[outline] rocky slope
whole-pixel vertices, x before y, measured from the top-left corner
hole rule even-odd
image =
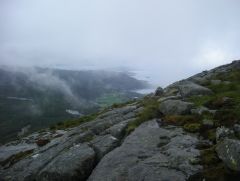
[[[44,130],[0,147],[0,180],[34,180],[38,181],[57,180],[121,181],[135,181],[190,180],[238,180],[240,169],[240,71],[240,61],[234,61],[233,63],[219,67],[210,71],[206,71],[184,80],[175,83],[163,89],[159,87],[154,94],[146,96],[144,99],[122,105],[115,106],[95,115],[58,125],[52,129]]]

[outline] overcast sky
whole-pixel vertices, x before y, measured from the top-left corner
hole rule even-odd
[[[240,58],[240,0],[234,0],[114,0],[0,0],[0,64],[15,65],[27,65],[81,69],[87,66],[93,66],[101,68],[125,67],[140,71],[149,72],[160,85],[165,85],[179,79],[184,78],[200,71],[214,67]]]

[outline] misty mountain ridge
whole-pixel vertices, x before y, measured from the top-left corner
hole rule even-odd
[[[149,86],[147,82],[138,80],[134,78],[127,73],[101,70],[85,70],[83,71],[42,68],[10,67],[0,68],[0,96],[1,130],[2,140],[5,140],[4,135],[6,138],[13,138],[22,128],[30,125],[32,130],[43,128],[64,120],[95,112],[107,106],[143,96],[140,94],[135,92],[135,90],[143,89]]]
[[[77,180],[86,181],[111,181],[115,180],[134,181],[144,180],[149,181],[175,180],[180,181],[212,181],[216,180],[225,181],[238,181],[240,174],[240,159],[239,155],[240,145],[240,60],[210,70],[202,72],[183,80],[178,81],[164,88],[159,87],[156,91],[139,99],[112,106],[96,113],[87,115],[77,119],[68,120],[61,122],[50,128],[39,131],[10,142],[0,147],[0,179],[7,180],[30,181],[36,180],[41,181]]]

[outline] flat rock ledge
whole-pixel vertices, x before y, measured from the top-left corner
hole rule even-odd
[[[174,180],[181,181],[185,180],[190,176],[202,169],[201,165],[191,164],[200,156],[199,150],[195,149],[195,147],[199,141],[197,137],[188,135],[180,128],[172,126],[160,127],[157,120],[152,120],[141,125],[131,134],[125,139],[122,145],[111,152],[104,157],[97,166],[87,181],[114,181],[112,180],[121,181],[135,181],[144,180],[151,181]]]

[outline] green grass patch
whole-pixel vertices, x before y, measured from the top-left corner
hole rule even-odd
[[[202,106],[208,107],[208,108],[213,110],[217,110],[216,114],[210,118],[216,120],[219,122],[219,126],[226,126],[228,127],[240,121],[240,71],[238,70],[239,71],[234,71],[217,75],[215,78],[218,79],[225,81],[232,81],[229,83],[222,83],[217,85],[211,84],[207,85],[207,87],[211,89],[214,93],[213,95],[203,96],[196,96],[190,97],[188,101],[193,102],[197,107]]]
[[[194,103],[194,105],[198,107],[203,106],[213,98],[212,96],[193,96],[189,98],[188,101]]]
[[[135,121],[132,122],[128,124],[128,126],[126,130],[126,135],[128,135],[136,128],[141,124],[144,122],[145,122],[154,118],[158,118],[162,115],[161,114],[159,110],[159,104],[156,99],[150,98],[144,98],[141,102],[141,103],[144,108],[142,112],[140,113],[139,114],[135,120]]]
[[[183,126],[184,124],[191,123],[195,123],[200,121],[200,117],[196,115],[168,115],[163,118],[163,119],[165,123],[177,126]]]
[[[188,123],[190,124],[185,124],[183,128],[184,128],[184,130],[192,133],[199,132],[201,128],[201,124],[197,123]]]
[[[233,70],[229,72],[222,73],[218,73],[214,75],[213,79],[216,79],[224,81],[239,82],[240,82],[240,73],[239,69],[234,69],[236,70]]]
[[[80,118],[76,119],[69,120],[57,123],[57,124],[50,127],[51,130],[64,129],[70,128],[74,127],[79,126],[79,125],[84,123],[87,122],[94,120],[99,114],[90,114],[92,115],[87,115]]]

